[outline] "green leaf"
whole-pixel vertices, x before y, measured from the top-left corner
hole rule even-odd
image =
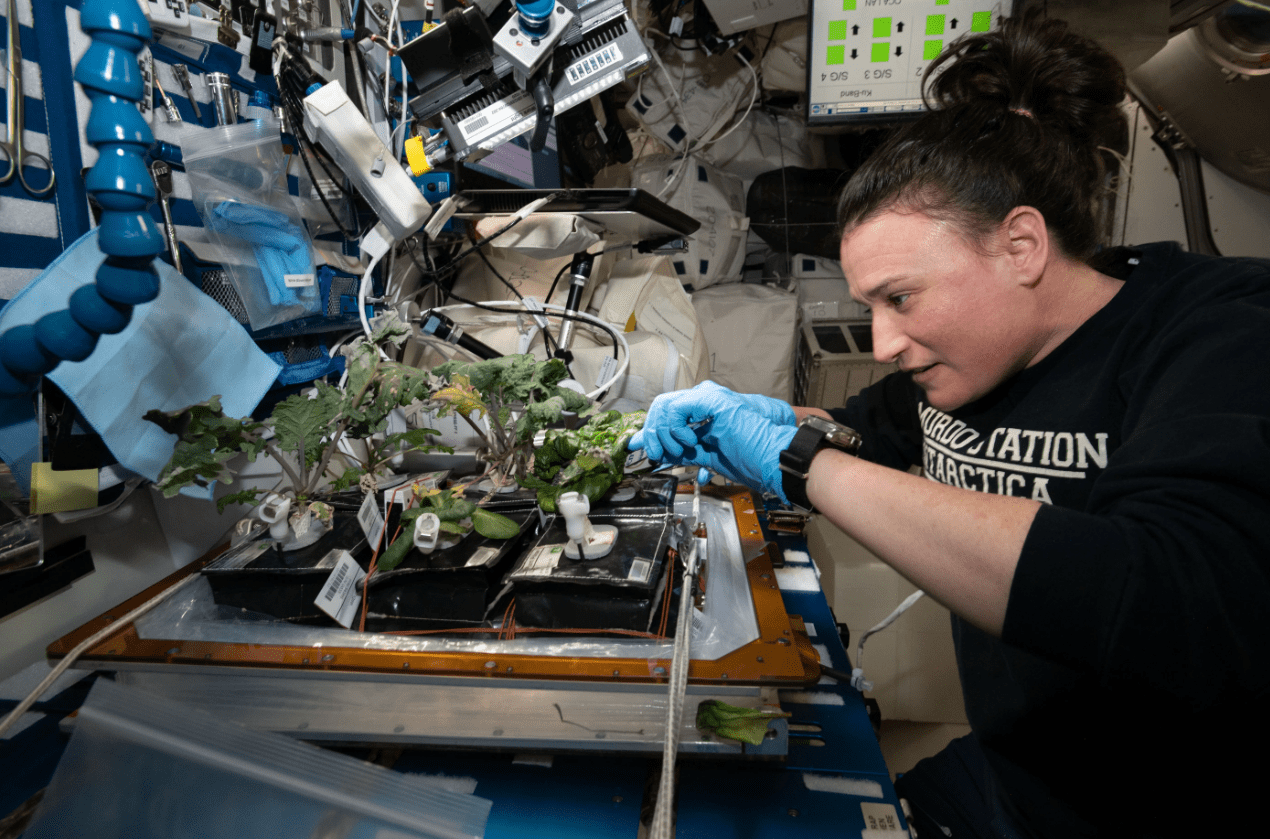
[[[439,527],[441,531],[455,535],[463,536],[470,532],[470,528],[455,521],[449,521],[441,520]]]
[[[259,489],[245,489],[238,492],[226,495],[217,500],[218,513],[223,513],[226,507],[237,504],[252,504],[256,503],[260,495],[264,494],[267,490]]]
[[[769,722],[774,719],[791,717],[789,712],[769,711],[737,707],[717,700],[705,700],[698,705],[696,725],[699,730],[709,732],[719,736],[753,745],[760,745],[765,737]]]
[[[405,559],[413,545],[413,529],[407,529],[403,527],[402,531],[389,547],[382,552],[376,561],[376,567],[378,571],[390,571],[396,568]]]
[[[510,539],[519,533],[520,528],[515,521],[500,514],[477,507],[471,515],[474,528],[482,536],[492,539]]]
[[[301,394],[294,394],[276,405],[272,414],[276,437],[276,444],[281,451],[298,455],[303,445],[305,468],[310,467],[319,460],[325,445],[324,440],[331,432],[338,418],[334,404],[331,400],[322,398],[310,399]]]

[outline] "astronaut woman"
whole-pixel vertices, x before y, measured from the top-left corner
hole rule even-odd
[[[896,787],[911,802],[916,825],[956,836],[1201,835],[1239,824],[1241,794],[1259,774],[1238,768],[1264,755],[1270,694],[1270,378],[1270,262],[1193,256],[1171,243],[1100,251],[1100,199],[1107,182],[1104,149],[1123,137],[1124,72],[1112,56],[1059,21],[1028,17],[955,43],[928,76],[932,110],[897,134],[854,173],[840,201],[841,263],[853,298],[870,306],[875,357],[900,370],[828,413],[706,384],[657,398],[633,444],[657,461],[705,466],[730,479],[819,512],[949,609],[971,734],[904,775]],[[839,448],[845,436],[823,420],[855,428],[864,441],[854,453]]]

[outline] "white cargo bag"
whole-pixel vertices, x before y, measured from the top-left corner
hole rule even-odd
[[[685,292],[672,270],[669,258],[662,256],[642,256],[615,263],[607,282],[596,291],[599,317],[627,333],[652,332],[672,342],[679,354],[689,386],[705,379],[709,369],[707,343],[691,299]]]
[[[660,62],[642,75],[635,92],[627,102],[626,109],[651,134],[676,151],[687,150],[689,139],[704,143],[718,134],[738,110],[750,101],[754,89],[750,72],[732,57],[706,54],[703,50],[686,51],[666,49]]]
[[[797,337],[797,299],[795,294],[769,286],[747,283],[728,283],[694,293],[693,301],[710,349],[710,379],[739,392],[758,393],[788,401],[792,398],[794,355]]]
[[[725,173],[698,156],[672,157],[654,155],[640,159],[631,169],[632,186],[660,196],[666,203],[698,220],[702,225],[688,240],[688,252],[672,257],[672,266],[682,284],[699,290],[720,282],[739,280],[744,262],[748,223],[745,213],[745,188],[740,178]],[[668,183],[671,189],[663,194],[663,189]]]

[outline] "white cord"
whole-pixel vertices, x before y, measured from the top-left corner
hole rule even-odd
[[[195,573],[187,576],[132,610],[118,620],[112,622],[80,643],[69,652],[62,659],[41,682],[0,724],[0,737],[4,736],[20,717],[28,711],[45,691],[84,653],[111,635],[119,631],[120,627],[131,623],[158,605],[178,590],[193,581],[201,578],[200,574]]]
[[[670,839],[673,834],[672,825],[676,764],[685,699],[687,678],[691,654],[691,631],[688,618],[693,608],[692,592],[694,575],[698,560],[698,539],[691,537],[690,555],[686,559],[681,586],[681,599],[677,617],[669,683],[666,729],[663,750],[661,775],[656,803],[649,833],[651,839]]]
[[[865,641],[872,635],[887,628],[924,595],[924,591],[918,589],[908,597],[885,618],[862,635],[858,641],[855,667],[852,672],[851,686],[861,692],[870,691],[873,687],[872,683],[864,680],[863,675],[863,651]]]
[[[758,98],[760,84],[756,72],[751,64],[738,52],[735,57],[742,62],[752,75],[753,85],[751,100],[744,114],[725,132],[701,143],[701,148],[716,143],[736,130],[740,125],[744,124]]]
[[[630,356],[629,345],[622,333],[612,325],[596,317],[580,311],[571,312],[573,316],[597,326],[607,334],[614,337],[622,349],[621,359],[615,372],[609,379],[585,395],[592,400],[597,398],[621,379],[629,366]],[[480,306],[501,306],[516,305],[516,301],[481,301]],[[542,303],[543,308],[569,314],[567,307],[554,304]],[[523,311],[532,314],[534,311],[524,306]],[[505,312],[511,316],[520,312]]]

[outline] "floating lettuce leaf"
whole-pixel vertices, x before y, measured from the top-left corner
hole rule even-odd
[[[738,707],[716,700],[705,700],[698,705],[696,724],[698,730],[752,745],[761,745],[771,720],[791,717],[790,712],[768,711]]]

